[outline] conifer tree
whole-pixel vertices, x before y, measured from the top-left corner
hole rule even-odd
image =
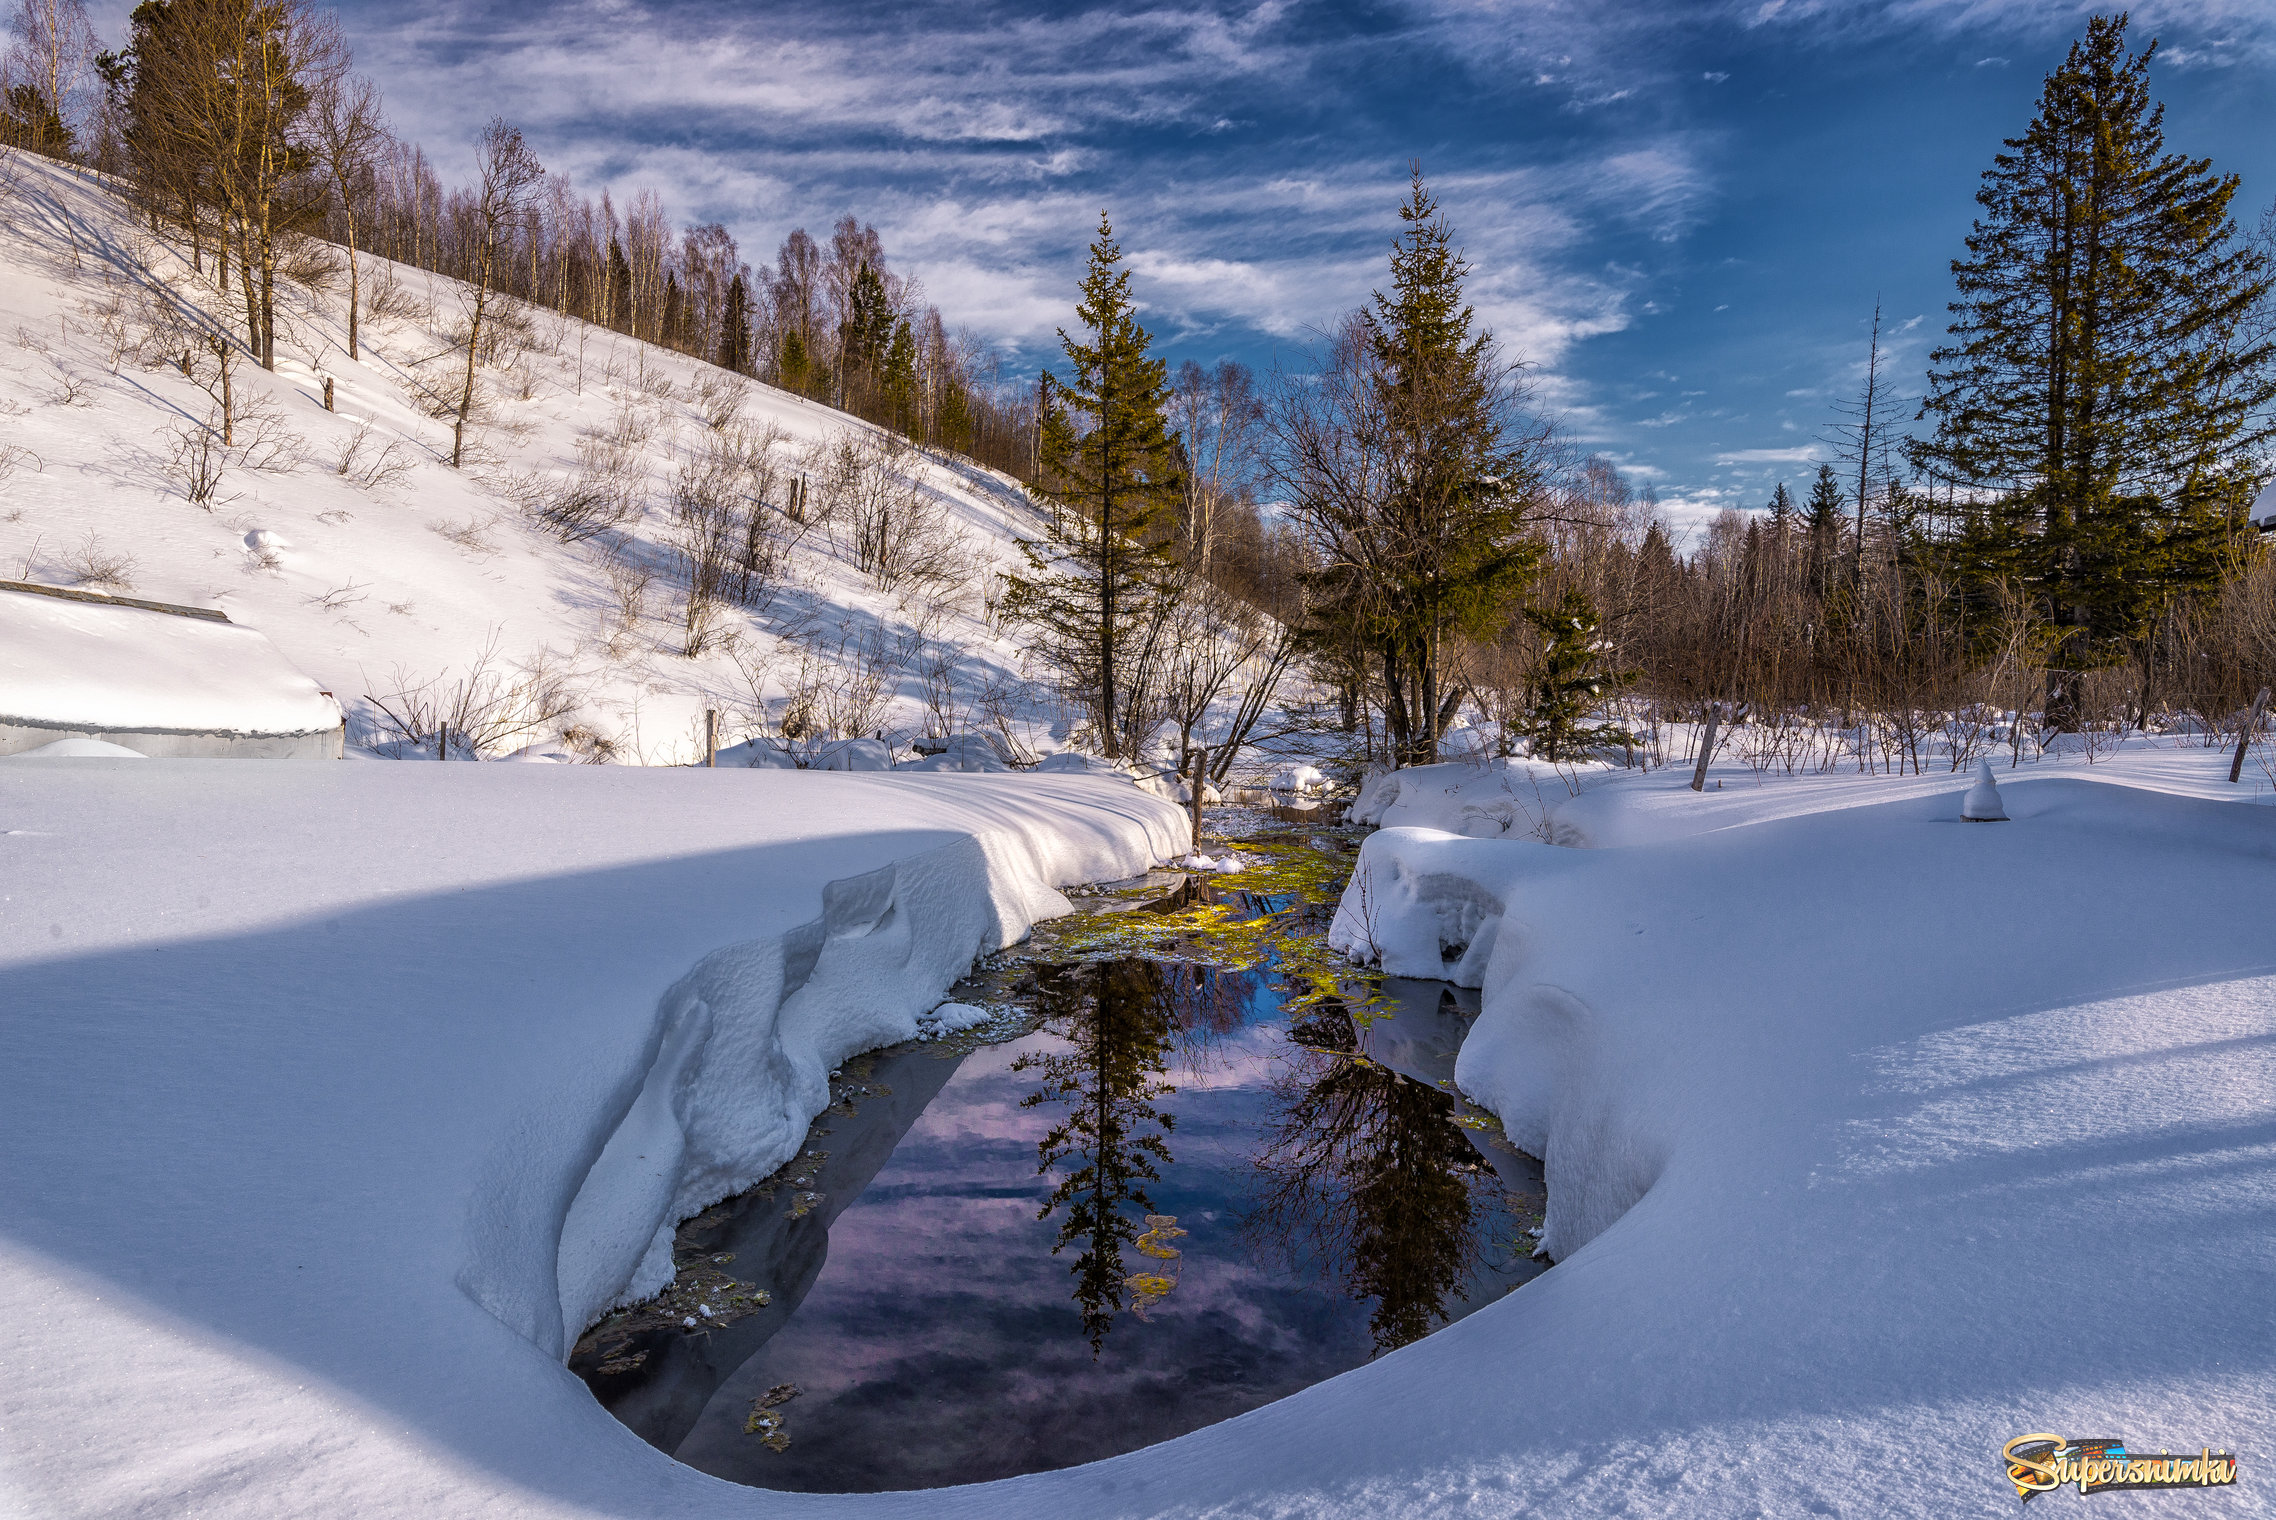
[[[1833,567],[1840,555],[1846,503],[1842,487],[1831,465],[1821,464],[1803,513],[1803,528],[1808,544],[1808,586],[1813,593],[1823,595],[1831,583]]]
[[[783,333],[778,368],[780,383],[786,388],[804,395],[811,394],[812,368],[809,352],[802,334],[795,326]]]
[[[1481,636],[1500,626],[1531,578],[1540,550],[1525,534],[1525,501],[1540,472],[1529,444],[1513,430],[1511,375],[1463,298],[1470,269],[1417,166],[1400,217],[1405,225],[1391,252],[1392,292],[1377,292],[1364,320],[1376,417],[1380,419],[1385,488],[1364,522],[1353,524],[1367,568],[1362,574],[1332,570],[1312,623],[1350,620],[1373,647],[1382,673],[1389,738],[1399,764],[1431,764],[1460,692],[1442,690],[1442,669],[1452,639]]]
[[[1151,337],[1138,322],[1120,247],[1103,212],[1077,310],[1082,338],[1059,332],[1070,375],[1048,374],[1049,406],[1042,418],[1039,460],[1050,525],[1043,541],[1023,544],[1031,573],[1012,578],[1008,607],[1042,634],[1044,651],[1090,708],[1100,747],[1109,757],[1132,753],[1144,738],[1149,703],[1125,648],[1130,632],[1153,611],[1167,563],[1167,543],[1182,485],[1165,411],[1169,396],[1165,362],[1149,355]]]
[[[888,425],[900,432],[913,435],[916,431],[918,386],[917,367],[917,348],[912,326],[906,319],[895,324],[890,342],[885,347],[881,366],[880,397]]]
[[[722,367],[739,373],[748,371],[751,357],[750,302],[744,277],[738,272],[731,281],[723,305],[717,363]]]
[[[1967,563],[2014,570],[2055,640],[2045,700],[2050,727],[2076,728],[2079,671],[2113,661],[2177,599],[2216,581],[2220,554],[2249,504],[2276,394],[2276,350],[2248,336],[2250,316],[2270,291],[2264,256],[2238,240],[2228,209],[2239,181],[2165,149],[2161,107],[2151,100],[2147,73],[2157,45],[2129,52],[2124,15],[2096,18],[2044,85],[2036,118],[1985,171],[1966,257],[1953,262],[1957,291],[1947,345],[1936,350],[1922,413],[1936,428],[1914,455],[1921,470],[1978,498],[1969,515]]]
[[[1605,668],[1606,645],[1600,635],[1600,620],[1593,601],[1578,587],[1567,589],[1557,603],[1527,607],[1523,614],[1541,639],[1541,653],[1532,682],[1531,701],[1521,729],[1537,757],[1557,763],[1579,758],[1593,745],[1633,743],[1632,734],[1611,726],[1587,726],[1635,675]]]

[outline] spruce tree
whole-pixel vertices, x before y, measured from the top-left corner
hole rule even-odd
[[[1529,707],[1520,728],[1537,757],[1556,763],[1581,758],[1591,746],[1633,743],[1633,734],[1612,726],[1587,726],[1635,675],[1606,668],[1599,616],[1592,600],[1580,588],[1568,588],[1557,603],[1527,607],[1523,614],[1541,639],[1541,654],[1532,680]]]
[[[716,362],[722,367],[739,373],[748,371],[751,357],[750,303],[744,278],[739,272],[731,280],[724,302],[721,321],[721,332]]]
[[[1148,705],[1125,658],[1127,636],[1153,610],[1167,566],[1167,542],[1182,488],[1175,444],[1166,422],[1168,390],[1165,361],[1149,356],[1151,337],[1138,322],[1121,251],[1103,212],[1077,310],[1082,338],[1059,331],[1070,374],[1046,373],[1051,403],[1041,419],[1041,490],[1051,521],[1043,541],[1024,543],[1030,574],[1012,577],[1008,607],[1042,635],[1044,651],[1090,707],[1100,749],[1110,757],[1133,753],[1146,736]]]
[[[881,366],[880,397],[888,426],[912,436],[916,431],[918,378],[916,365],[917,349],[912,325],[905,319],[895,325],[890,342],[885,347]]]
[[[2176,599],[2214,584],[2221,554],[2249,504],[2276,394],[2276,350],[2247,336],[2249,318],[2271,288],[2265,258],[2239,241],[2228,210],[2239,181],[2165,149],[2161,106],[2151,101],[2147,71],[2157,46],[2129,52],[2125,16],[2096,18],[2044,85],[2036,118],[1985,171],[1966,257],[1953,262],[1957,291],[1947,345],[1936,350],[1922,413],[1936,428],[1914,455],[1923,472],[1971,494],[1967,563],[2014,571],[2056,641],[2046,696],[2047,721],[2058,730],[2077,726],[2077,672],[2118,659]]]
[[[1303,634],[1316,651],[1362,643],[1381,676],[1390,750],[1398,765],[1430,764],[1463,692],[1443,686],[1443,669],[1454,641],[1498,632],[1532,576],[1540,550],[1526,535],[1525,505],[1540,476],[1534,437],[1517,435],[1510,412],[1512,368],[1502,363],[1463,295],[1470,268],[1417,167],[1399,215],[1405,225],[1391,252],[1392,291],[1376,293],[1363,320],[1371,396],[1364,449],[1381,457],[1381,490],[1305,506],[1329,518],[1337,559],[1312,579],[1315,595]]]
[[[1830,464],[1821,464],[1803,513],[1803,529],[1808,542],[1807,581],[1812,594],[1823,595],[1831,584],[1834,565],[1840,557],[1843,529],[1846,518],[1846,501],[1839,480]]]

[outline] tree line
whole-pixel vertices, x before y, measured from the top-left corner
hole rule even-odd
[[[1241,391],[1215,436],[1182,420],[1164,362],[1152,356],[1112,231],[1102,222],[1061,376],[1048,374],[1037,491],[1055,514],[1017,594],[1110,753],[1133,752],[1165,719],[1160,630],[1192,579],[1201,502],[1270,503],[1254,520],[1250,588],[1320,698],[1295,704],[1294,725],[1343,739],[1353,756],[1400,766],[1483,745],[1554,759],[1660,753],[1667,720],[1717,717],[1762,765],[1920,768],[2055,734],[2113,735],[2165,721],[2219,731],[2276,675],[2276,573],[2249,508],[2276,468],[2276,210],[2249,229],[2232,214],[2238,178],[2168,149],[2148,80],[2156,43],[2134,51],[2122,16],[2095,18],[2045,83],[2035,117],[1985,171],[1943,342],[1917,399],[1900,396],[1875,312],[1861,384],[1827,429],[1831,456],[1798,497],[1782,483],[1759,511],[1728,510],[1681,550],[1648,492],[1641,500],[1607,460],[1575,455],[1529,397],[1522,364],[1498,346],[1462,295],[1472,271],[1419,168],[1402,206],[1385,289],[1319,333],[1308,364]]]
[[[246,345],[255,363],[274,364],[275,283],[296,242],[312,237],[469,282],[485,292],[682,351],[1024,476],[1034,469],[1034,393],[1006,376],[1000,355],[971,332],[951,331],[916,279],[893,268],[876,228],[846,215],[820,240],[799,227],[783,239],[772,264],[752,266],[722,223],[676,225],[656,192],[586,195],[521,142],[521,167],[501,186],[486,155],[472,184],[446,186],[424,149],[391,129],[378,88],[354,72],[352,51],[335,16],[301,0],[142,0],[116,50],[103,50],[80,0],[13,0],[10,50],[0,64],[0,142],[96,168],[130,186],[153,225],[179,233],[201,272],[210,265],[244,301]],[[350,356],[355,356],[367,304],[360,266],[350,257]],[[489,156],[502,126],[492,125],[477,146]]]

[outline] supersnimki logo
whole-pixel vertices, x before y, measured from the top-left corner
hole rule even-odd
[[[2194,1455],[2130,1452],[2125,1442],[2116,1438],[2071,1440],[2051,1433],[2032,1433],[2010,1440],[2002,1449],[2006,1475],[2022,1501],[2067,1485],[2075,1485],[2082,1496],[2107,1491],[2225,1486],[2235,1483],[2238,1462],[2234,1454],[2207,1448]]]

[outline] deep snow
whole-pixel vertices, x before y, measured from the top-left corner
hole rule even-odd
[[[767,1164],[834,1052],[901,1032],[970,954],[1054,903],[1041,883],[1112,874],[1187,847],[1175,812],[1124,782],[1073,777],[30,761],[0,770],[0,1009],[0,1508],[17,1514],[410,1515],[1969,1515],[2009,1511],[1998,1447],[2030,1431],[2128,1438],[2137,1450],[2241,1450],[2238,1490],[2113,1498],[2131,1514],[2263,1513],[2276,1401],[2276,951],[2259,909],[2276,862],[2276,809],[2228,803],[2224,756],[2198,749],[1999,776],[2008,824],[1960,824],[1965,778],[1817,778],[1690,793],[1680,772],[1618,778],[1568,804],[1611,849],[1392,828],[1370,837],[1341,922],[1425,971],[1466,941],[1485,1007],[1460,1056],[1460,1083],[1548,1161],[1550,1274],[1438,1335],[1247,1416],[1114,1461],[973,1490],[840,1499],[743,1491],[678,1467],[616,1425],[559,1364],[562,1328],[629,1276],[667,1213]],[[766,1029],[784,967],[819,941],[811,976]],[[744,1097],[768,1069],[791,1099],[774,1113]]]

